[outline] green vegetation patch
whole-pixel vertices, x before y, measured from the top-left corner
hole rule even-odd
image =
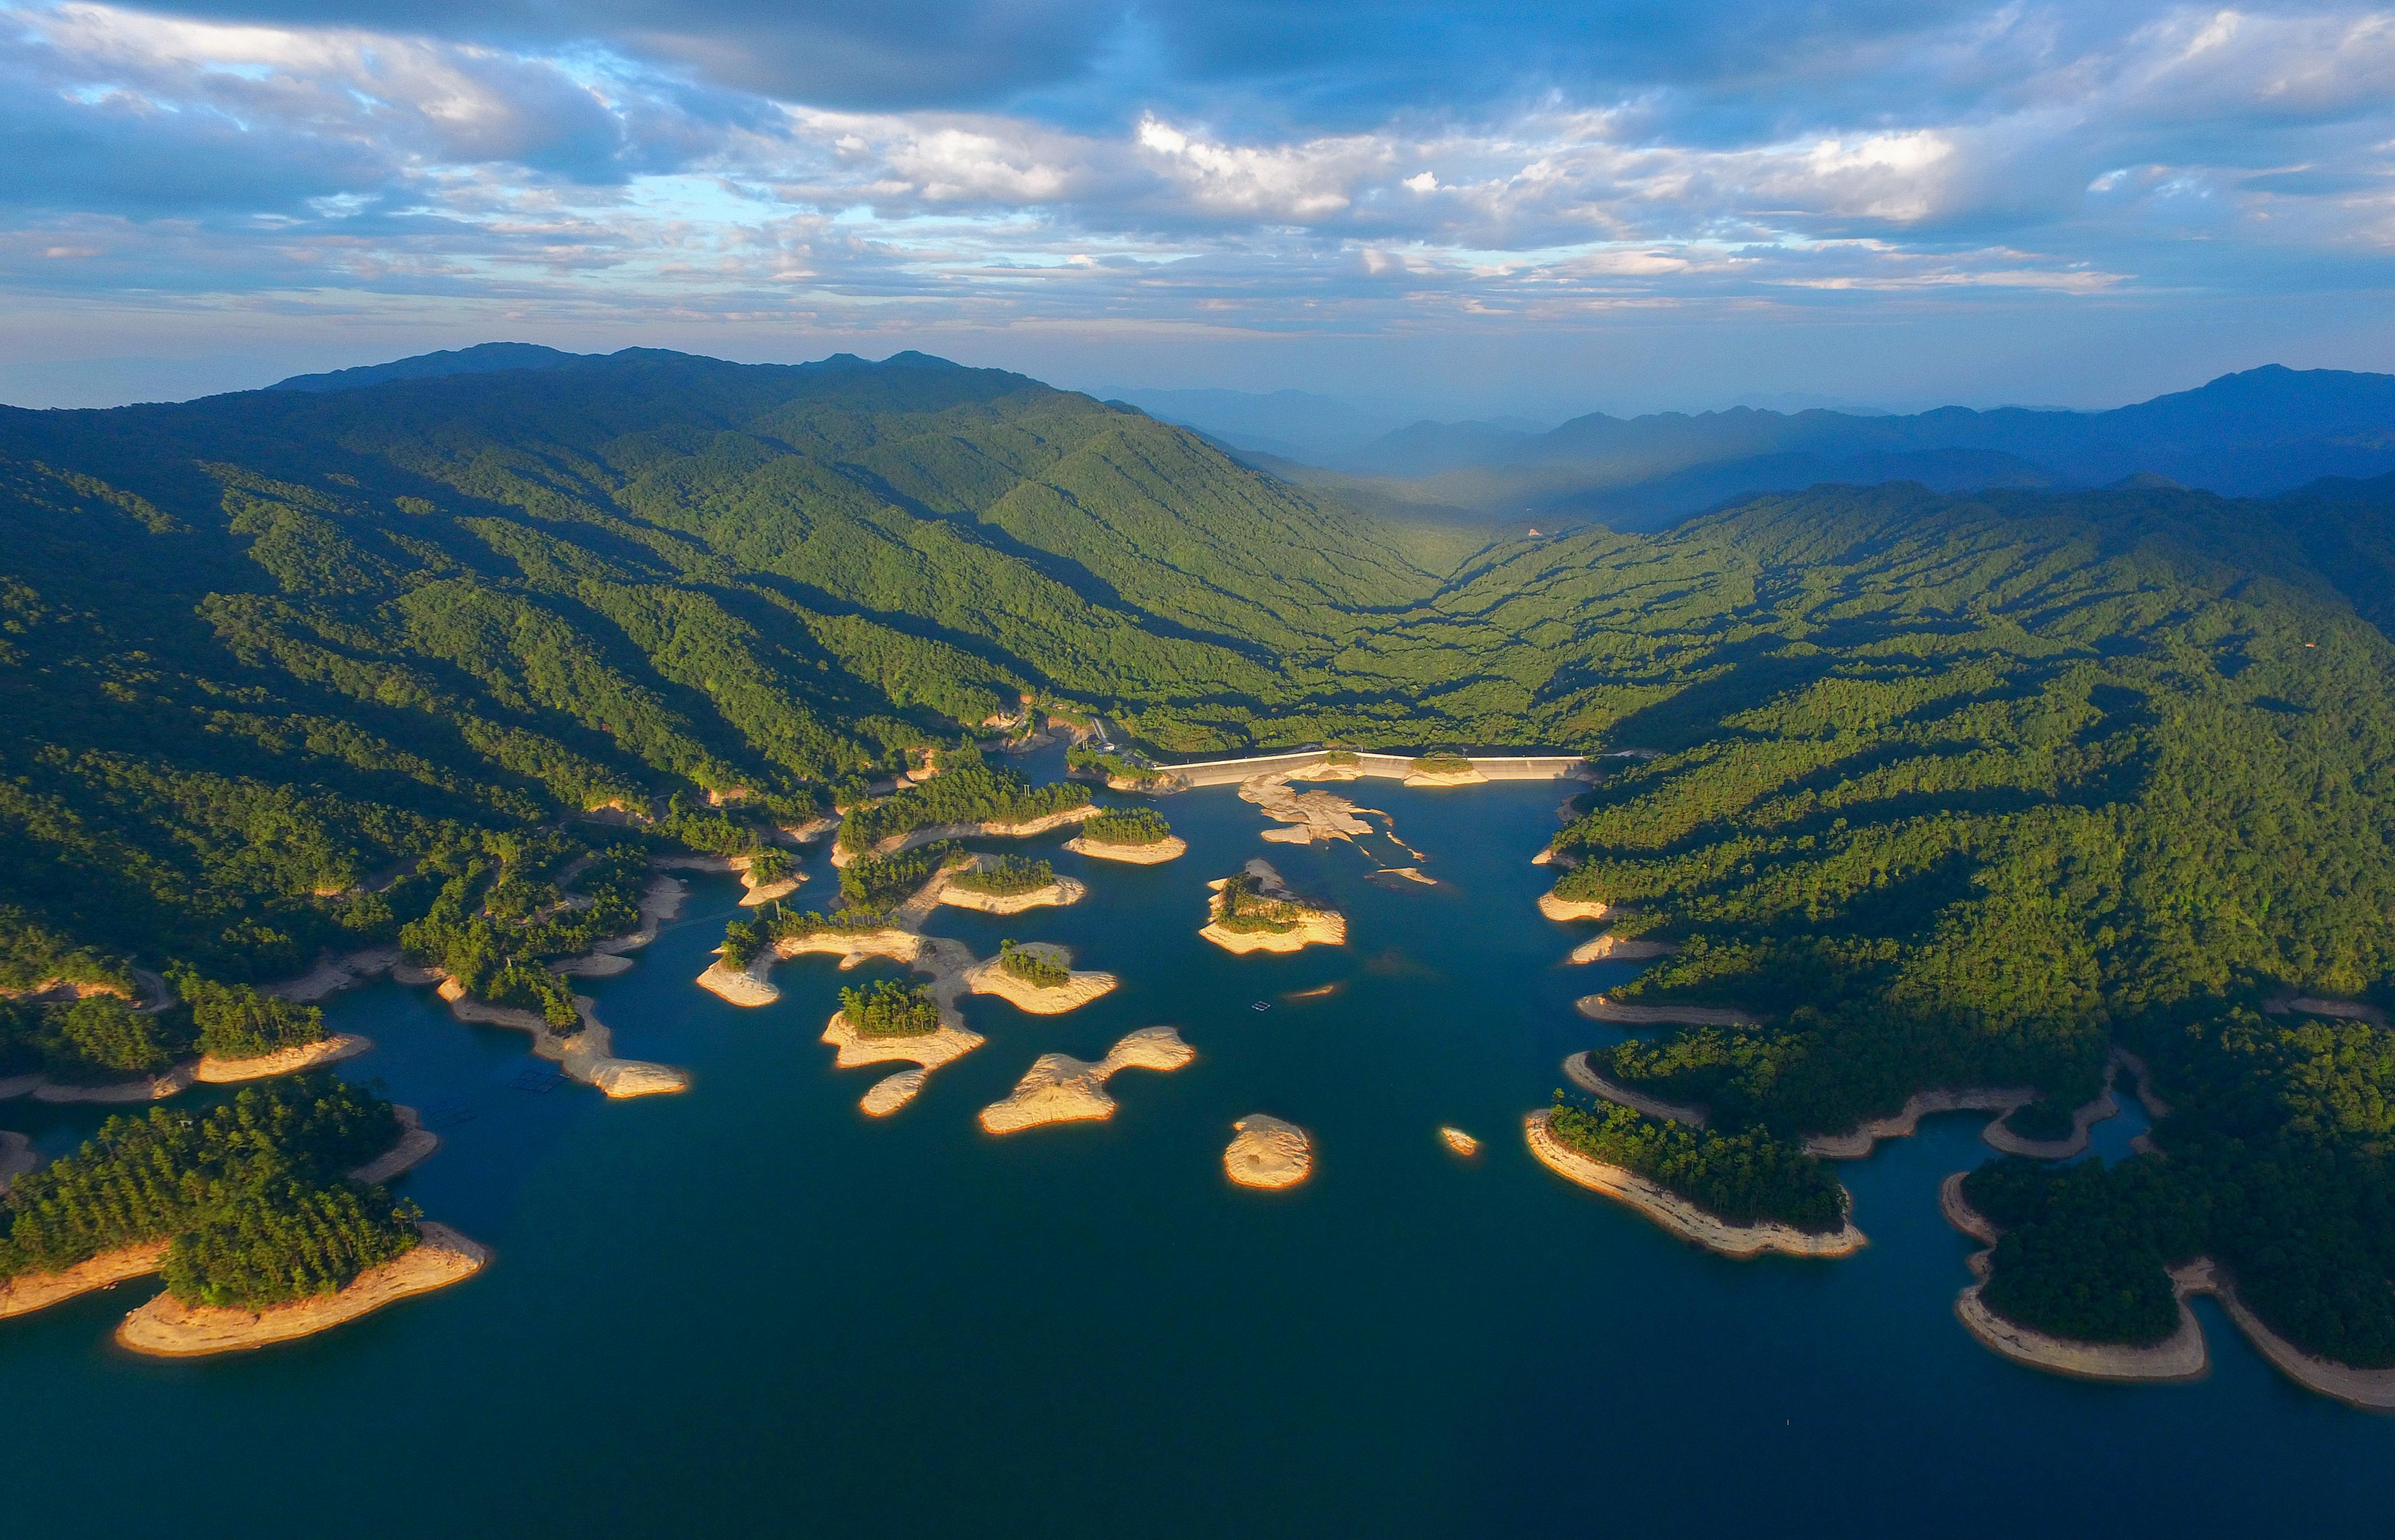
[[[1088,788],[1068,782],[1035,787],[1017,772],[989,765],[963,750],[951,750],[941,755],[941,773],[930,780],[903,788],[883,801],[853,809],[842,820],[837,842],[845,851],[863,852],[890,838],[937,825],[1019,824],[1089,804]]]
[[[927,987],[912,987],[888,979],[878,981],[867,989],[843,988],[840,992],[841,1011],[852,1030],[863,1037],[895,1038],[918,1036],[936,1031],[941,1024],[938,1008]]]
[[[0,1074],[19,1074],[38,1070],[61,1082],[96,1084],[162,1073],[179,1061],[192,1056],[200,1044],[189,1012],[179,1009],[150,1013],[113,994],[99,993],[66,1002],[0,1000]]]
[[[1032,860],[1007,855],[973,870],[961,870],[951,877],[948,885],[970,892],[996,896],[1012,896],[1051,887],[1057,883],[1052,864],[1045,859]]]
[[[1069,970],[1041,955],[1018,948],[1012,939],[1002,942],[998,961],[1002,970],[1012,976],[1035,988],[1047,989],[1063,987],[1070,981]]]
[[[1160,814],[1150,808],[1107,809],[1082,825],[1084,836],[1098,843],[1129,846],[1157,845],[1171,836],[1171,826]]]
[[[1119,754],[1092,750],[1083,747],[1076,747],[1067,750],[1066,759],[1068,772],[1106,781],[1110,784],[1145,788],[1158,785],[1166,779],[1164,773],[1150,766],[1136,763]]]

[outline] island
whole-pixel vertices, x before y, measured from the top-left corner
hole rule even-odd
[[[1437,1131],[1442,1141],[1454,1152],[1468,1157],[1475,1155],[1480,1148],[1480,1141],[1475,1136],[1459,1128],[1449,1125],[1441,1125]]]
[[[1073,878],[1057,876],[1051,862],[1012,857],[970,857],[962,864],[943,871],[935,900],[940,903],[999,915],[1011,915],[1036,908],[1069,906],[1087,896],[1087,887]]]
[[[1171,833],[1170,824],[1151,808],[1106,809],[1083,823],[1079,834],[1064,844],[1066,850],[1095,858],[1128,864],[1150,865],[1171,861],[1186,852],[1186,843]]]
[[[837,1048],[836,1067],[846,1069],[894,1062],[913,1063],[918,1069],[888,1077],[872,1087],[859,1104],[867,1116],[883,1117],[904,1106],[920,1092],[931,1071],[979,1047],[985,1040],[963,1028],[951,1010],[930,988],[903,986],[885,979],[864,990],[842,989],[840,1008],[830,1019],[820,1040]]]
[[[1849,1255],[1867,1242],[1850,1218],[1851,1194],[1794,1148],[1757,1131],[1733,1136],[1689,1130],[1618,1105],[1584,1109],[1564,1103],[1559,1095],[1556,1105],[1525,1117],[1526,1140],[1536,1158],[1565,1179],[1621,1201],[1667,1230],[1719,1255],[1743,1258],[1772,1252],[1808,1258]]]
[[[1238,1186],[1269,1189],[1288,1188],[1306,1181],[1312,1173],[1313,1158],[1310,1138],[1304,1130],[1295,1124],[1264,1113],[1252,1113],[1233,1122],[1235,1135],[1224,1150],[1224,1164],[1228,1179]]]
[[[1106,1088],[1107,1080],[1120,1069],[1135,1068],[1169,1073],[1186,1065],[1197,1056],[1173,1027],[1162,1026],[1140,1029],[1122,1038],[1095,1064],[1053,1053],[1040,1055],[1006,1099],[985,1108],[978,1117],[982,1127],[993,1135],[1004,1135],[1055,1122],[1111,1119],[1118,1106]]]
[[[165,1272],[167,1293],[133,1314],[121,1342],[140,1351],[191,1355],[258,1345],[323,1330],[403,1296],[454,1282],[482,1265],[482,1249],[444,1228],[423,1223],[414,1204],[394,1201],[379,1182],[422,1159],[438,1141],[390,1103],[330,1076],[310,1073],[245,1089],[205,1115],[160,1109],[111,1118],[82,1148],[18,1180],[0,1203],[0,1317],[18,1315],[148,1273]]]
[[[1265,952],[1292,953],[1309,945],[1344,945],[1346,938],[1346,922],[1337,912],[1304,904],[1290,890],[1278,872],[1263,859],[1251,859],[1240,874],[1211,882],[1210,919],[1198,935],[1232,953]]]
[[[1119,980],[1112,973],[1071,970],[1069,949],[1053,943],[1030,943],[1019,946],[1008,939],[995,956],[964,971],[964,985],[972,993],[999,997],[1027,1013],[1055,1016],[1077,1008],[1118,988]]]
[[[838,830],[832,859],[840,868],[866,856],[893,855],[920,844],[972,836],[1028,837],[1096,816],[1087,787],[1067,782],[1036,787],[1015,771],[986,764],[974,748],[965,746],[939,752],[935,777],[901,788],[888,797],[850,806]]]

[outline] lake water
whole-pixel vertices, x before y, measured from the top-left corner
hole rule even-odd
[[[1343,790],[1392,814],[1442,886],[1378,885],[1356,848],[1264,845],[1262,817],[1224,788],[1164,803],[1191,855],[1156,869],[1090,862],[1035,842],[1092,889],[1083,905],[999,920],[943,908],[930,927],[989,952],[1002,937],[1065,941],[1124,987],[1073,1015],[1037,1019],[986,997],[963,1006],[987,1042],[886,1121],[854,1105],[883,1069],[838,1072],[818,1036],[848,976],[822,957],[782,964],[777,1005],[741,1011],[693,987],[739,890],[709,878],[630,974],[587,984],[625,1054],[689,1067],[689,1094],[616,1104],[572,1083],[528,1092],[522,1035],[455,1024],[427,992],[384,984],[337,998],[330,1016],[379,1046],[342,1069],[408,1103],[470,1111],[400,1190],[496,1251],[481,1277],[298,1345],[224,1360],[166,1363],[121,1353],[107,1335],[147,1282],[0,1326],[0,1374],[13,1415],[0,1507],[15,1535],[828,1534],[1586,1534],[1661,1526],[1685,1534],[2023,1536],[2134,1522],[2184,1534],[2384,1531],[2395,1493],[2395,1426],[2287,1386],[2204,1301],[2214,1373],[2187,1387],[2095,1387],[2021,1370],[1979,1348],[1950,1313],[1970,1246],[1938,1217],[1938,1180],[1982,1159],[1976,1116],[1943,1117],[1844,1170],[1872,1246],[1849,1260],[1733,1262],[1699,1252],[1533,1162],[1518,1125],[1561,1082],[1560,1059],[1608,1038],[1569,1005],[1627,970],[1561,965],[1583,928],[1549,924],[1532,907],[1550,873],[1526,860],[1556,827],[1552,783],[1414,791],[1374,780]],[[1175,1024],[1199,1056],[1177,1074],[1120,1073],[1115,1119],[990,1138],[973,1119],[1046,1050],[1093,1059],[1129,1029]],[[1197,939],[1206,882],[1259,855],[1350,916],[1348,948],[1236,959]],[[1219,1163],[1234,1119],[1254,1110],[1294,1120],[1315,1136],[1314,1180],[1278,1194],[1231,1188]],[[98,1123],[97,1112],[0,1106],[53,1154]],[[2097,1131],[2108,1154],[2143,1126],[2134,1109]],[[1445,1122],[1486,1141],[1467,1162],[1436,1137]],[[802,901],[829,896],[819,856]]]

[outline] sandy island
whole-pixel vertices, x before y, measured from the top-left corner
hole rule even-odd
[[[1235,1184],[1256,1188],[1280,1188],[1303,1183],[1311,1175],[1312,1157],[1310,1139],[1303,1128],[1264,1113],[1252,1113],[1233,1122],[1235,1136],[1224,1150],[1224,1161],[1226,1175]]]
[[[2309,1390],[2367,1410],[2395,1410],[2395,1369],[2362,1370],[2308,1354],[2269,1329],[2243,1303],[2227,1270],[2206,1256],[2168,1269],[2178,1302],[2180,1326],[2165,1342],[2148,1348],[2065,1340],[2020,1325],[1996,1314],[1980,1299],[2001,1229],[1970,1206],[1962,1190],[1967,1173],[1953,1173],[1940,1185],[1940,1209],[1951,1224],[1987,1247],[1967,1259],[1977,1281],[1959,1294],[1954,1312],[1975,1337],[2002,1355],[2032,1367],[2078,1377],[2130,1381],[2171,1381],[2200,1377],[2208,1368],[2208,1353],[2201,1326],[2187,1302],[2193,1294],[2210,1294],[2258,1351],[2287,1377]]]
[[[1343,915],[1303,905],[1287,886],[1277,870],[1260,858],[1246,862],[1245,872],[1255,879],[1258,892],[1267,899],[1297,905],[1302,912],[1290,931],[1238,931],[1226,929],[1218,923],[1223,901],[1221,896],[1230,879],[1214,880],[1207,884],[1215,896],[1210,903],[1210,921],[1198,933],[1202,937],[1234,953],[1265,952],[1290,953],[1315,944],[1337,946],[1346,943],[1346,924]]]
[[[1071,953],[1065,947],[1052,943],[1035,942],[1020,945],[1016,950],[1034,958],[1068,969],[1066,981],[1052,987],[1038,986],[1012,975],[1002,964],[1002,954],[981,962],[963,971],[963,981],[970,993],[999,997],[1029,1014],[1061,1015],[1096,999],[1117,988],[1120,980],[1109,972],[1070,970]]]
[[[1301,844],[1343,839],[1350,842],[1374,831],[1362,815],[1383,817],[1388,839],[1419,861],[1428,858],[1397,836],[1393,817],[1383,810],[1363,807],[1343,797],[1324,790],[1295,791],[1289,783],[1292,777],[1343,780],[1356,778],[1351,766],[1322,765],[1255,776],[1239,782],[1238,797],[1257,806],[1267,816],[1288,827],[1264,830],[1261,837],[1267,842]]]
[[[1441,1125],[1437,1131],[1440,1137],[1449,1148],[1459,1154],[1469,1157],[1476,1154],[1480,1148],[1480,1141],[1470,1134],[1450,1125]]]
[[[1151,865],[1171,861],[1184,854],[1188,848],[1185,841],[1177,836],[1168,836],[1162,840],[1144,844],[1119,844],[1097,840],[1085,833],[1065,842],[1064,849],[1091,857],[1128,864]]]
[[[1578,999],[1575,1008],[1592,1019],[1621,1026],[1668,1025],[1689,1026],[1717,1026],[1749,1028],[1760,1025],[1758,1016],[1732,1007],[1706,1005],[1674,1005],[1642,1006],[1618,1002],[1602,993]]]
[[[1769,1252],[1806,1257],[1836,1257],[1850,1255],[1868,1242],[1849,1216],[1839,1231],[1816,1235],[1773,1220],[1744,1226],[1728,1224],[1683,1197],[1627,1169],[1601,1162],[1564,1145],[1548,1129],[1549,1109],[1542,1109],[1525,1117],[1526,1138],[1534,1155],[1560,1176],[1624,1203],[1669,1231],[1720,1255],[1745,1259]]]
[[[189,1357],[255,1348],[326,1330],[406,1297],[455,1284],[480,1270],[489,1260],[489,1250],[447,1227],[429,1221],[421,1224],[419,1243],[393,1260],[364,1271],[339,1291],[256,1311],[183,1304],[164,1294],[129,1314],[115,1333],[116,1341],[127,1349],[153,1356]]]
[[[1004,1100],[986,1106],[978,1116],[983,1128],[993,1135],[1003,1135],[1054,1122],[1109,1119],[1118,1106],[1106,1089],[1107,1079],[1121,1069],[1134,1068],[1168,1072],[1190,1063],[1197,1055],[1171,1026],[1144,1029],[1123,1037],[1099,1062],[1090,1063],[1053,1052],[1040,1056]]]

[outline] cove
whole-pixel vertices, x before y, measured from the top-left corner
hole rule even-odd
[[[1382,880],[1354,847],[1264,844],[1264,819],[1224,786],[1161,802],[1190,853],[1157,868],[1086,860],[1051,839],[973,843],[1047,857],[1092,890],[1080,905],[1001,917],[941,908],[925,926],[989,955],[1003,938],[1062,942],[1122,986],[1069,1016],[1039,1018],[984,996],[961,1003],[984,1047],[938,1071],[912,1105],[880,1121],[855,1107],[879,1070],[835,1071],[819,1035],[843,985],[899,972],[801,957],[776,968],[777,1003],[737,1010],[694,987],[740,890],[710,877],[629,974],[585,982],[624,1055],[688,1068],[688,1094],[615,1104],[572,1083],[531,1090],[522,1034],[457,1025],[428,992],[382,983],[331,1001],[330,1024],[378,1044],[339,1070],[412,1105],[467,1115],[398,1189],[495,1251],[480,1277],[299,1344],[212,1361],[144,1361],[110,1347],[109,1328],[154,1287],[135,1283],[0,1327],[0,1372],[18,1416],[6,1496],[12,1534],[419,1535],[429,1528],[641,1536],[742,1532],[856,1534],[1596,1533],[1653,1525],[1686,1533],[2019,1535],[2098,1511],[2203,1535],[2323,1525],[2369,1533],[2395,1500],[2394,1426],[2287,1386],[2204,1301],[2214,1372],[2191,1386],[2106,1387],[2036,1374],[1979,1348],[1951,1314],[1972,1246],[1938,1215],[1938,1179],[1984,1159],[1978,1114],[1945,1115],[1842,1170],[1871,1246],[1838,1262],[1712,1257],[1537,1165],[1519,1125],[1562,1082],[1561,1059],[1613,1036],[1570,1008],[1636,964],[1561,964],[1590,928],[1551,924],[1534,908],[1555,873],[1528,864],[1568,786],[1528,782],[1420,791],[1376,781],[1341,790],[1389,813],[1438,886]],[[1120,1076],[1114,1119],[988,1136],[974,1120],[1047,1051],[1094,1060],[1130,1030],[1172,1024],[1198,1055],[1174,1074]],[[1207,882],[1257,856],[1348,916],[1347,947],[1234,957],[1198,939]],[[1313,1135],[1313,1179],[1278,1193],[1233,1188],[1220,1166],[1232,1119],[1262,1109]],[[44,1107],[19,1122],[53,1155],[99,1124],[98,1109]],[[2109,1156],[2143,1126],[2134,1108],[2095,1131]],[[827,903],[836,879],[815,855],[796,902]],[[1468,1160],[1440,1141],[1442,1123],[1480,1136]]]

